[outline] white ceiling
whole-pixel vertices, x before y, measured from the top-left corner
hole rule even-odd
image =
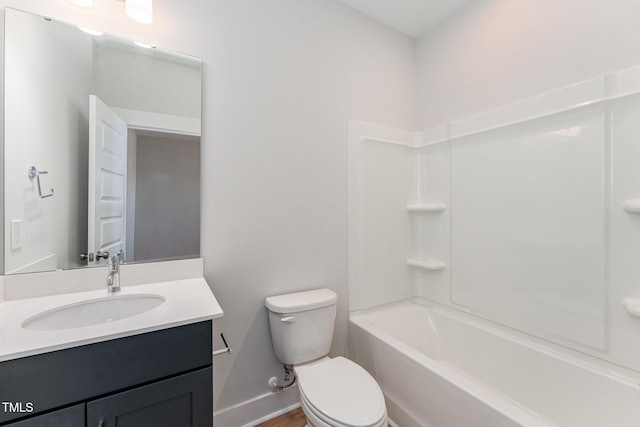
[[[420,36],[429,29],[472,0],[338,0],[343,3],[395,29],[415,38]]]

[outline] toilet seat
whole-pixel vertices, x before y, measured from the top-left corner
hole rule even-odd
[[[375,427],[385,425],[386,421],[386,408],[382,392],[373,377],[361,367],[353,362],[343,357],[339,357],[332,359],[324,359],[318,362],[295,367],[300,392],[303,405],[322,421],[329,425],[337,427]]]
[[[302,408],[308,423],[306,427],[314,426],[317,427],[354,427],[329,418],[317,412],[315,408],[311,407],[303,393],[300,393]],[[387,427],[388,420],[385,410],[385,416],[377,423],[368,427]]]

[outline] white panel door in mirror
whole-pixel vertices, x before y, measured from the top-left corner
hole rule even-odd
[[[88,213],[88,247],[90,251],[108,252],[112,255],[125,249],[125,240],[126,160],[127,124],[96,96],[90,94],[89,182]],[[106,263],[103,258],[96,257],[96,263]]]

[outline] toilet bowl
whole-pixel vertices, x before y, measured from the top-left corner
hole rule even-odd
[[[387,425],[387,414],[383,393],[373,377],[357,364],[343,357],[329,358],[335,322],[337,295],[329,289],[318,289],[314,290],[276,296],[266,298],[265,304],[269,312],[269,320],[274,350],[278,358],[283,364],[293,366],[298,383],[303,411],[311,427],[381,427]]]
[[[294,368],[298,382],[302,408],[311,427],[381,427],[387,425],[387,414],[383,394],[375,380],[361,367],[348,359],[341,357],[332,359],[326,358],[320,361],[295,367]]]

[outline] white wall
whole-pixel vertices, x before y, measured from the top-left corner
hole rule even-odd
[[[255,1],[216,2],[210,25],[215,30],[211,40],[217,56],[205,62],[206,74],[215,76],[204,83],[207,91],[203,145],[203,249],[205,270],[227,314],[223,320],[225,335],[238,351],[233,356],[216,359],[218,408],[224,408],[269,391],[266,383],[269,374],[282,375],[282,368],[272,353],[264,301],[265,296],[323,286],[335,289],[340,299],[333,353],[341,353],[345,350],[347,306],[347,119],[356,119],[406,128],[413,128],[413,40],[385,28],[332,1]]]
[[[0,0],[0,6],[15,7],[202,57],[204,65],[202,161],[202,203],[201,252],[205,259],[205,274],[226,314],[216,329],[224,332],[235,352],[231,355],[217,357],[214,364],[216,409],[226,408],[269,392],[266,382],[271,375],[281,374],[281,367],[272,352],[264,296],[322,286],[333,288],[340,297],[338,324],[333,353],[341,353],[345,350],[347,303],[347,119],[359,120],[407,129],[414,129],[414,41],[387,28],[334,1],[290,0],[188,1],[154,0],[154,23],[145,27],[125,17],[122,3],[111,0],[96,0],[93,10],[84,10],[61,0]],[[267,408],[261,416],[277,408]]]
[[[83,219],[86,228],[86,206],[79,206],[77,194],[86,194],[86,165],[88,129],[88,96],[91,86],[91,39],[76,29],[63,27],[35,16],[8,12],[10,36],[6,40],[6,75],[11,83],[5,87],[7,111],[5,133],[8,144],[4,153],[11,161],[6,165],[5,234],[10,235],[10,220],[23,220],[23,248],[11,250],[10,239],[5,242],[6,271],[29,271],[30,266],[36,270],[56,268],[56,257],[60,267],[66,267],[65,261],[86,247],[86,232],[84,240],[75,232]],[[28,164],[49,173],[41,176],[42,192],[47,195],[52,187],[56,191],[53,197],[42,199],[38,196],[37,180],[28,178],[27,173]],[[28,45],[38,46],[38,50],[25,50]]]
[[[425,129],[502,106],[588,79],[640,64],[640,44],[633,42],[640,39],[640,4],[634,0],[544,0],[538,1],[476,0],[420,38],[417,43],[419,129]]]
[[[182,61],[166,52],[135,46],[129,46],[116,42],[103,43],[98,38],[94,48],[94,65],[93,72],[94,84],[93,91],[109,106],[181,116],[199,118],[201,114],[201,67],[197,60]]]

